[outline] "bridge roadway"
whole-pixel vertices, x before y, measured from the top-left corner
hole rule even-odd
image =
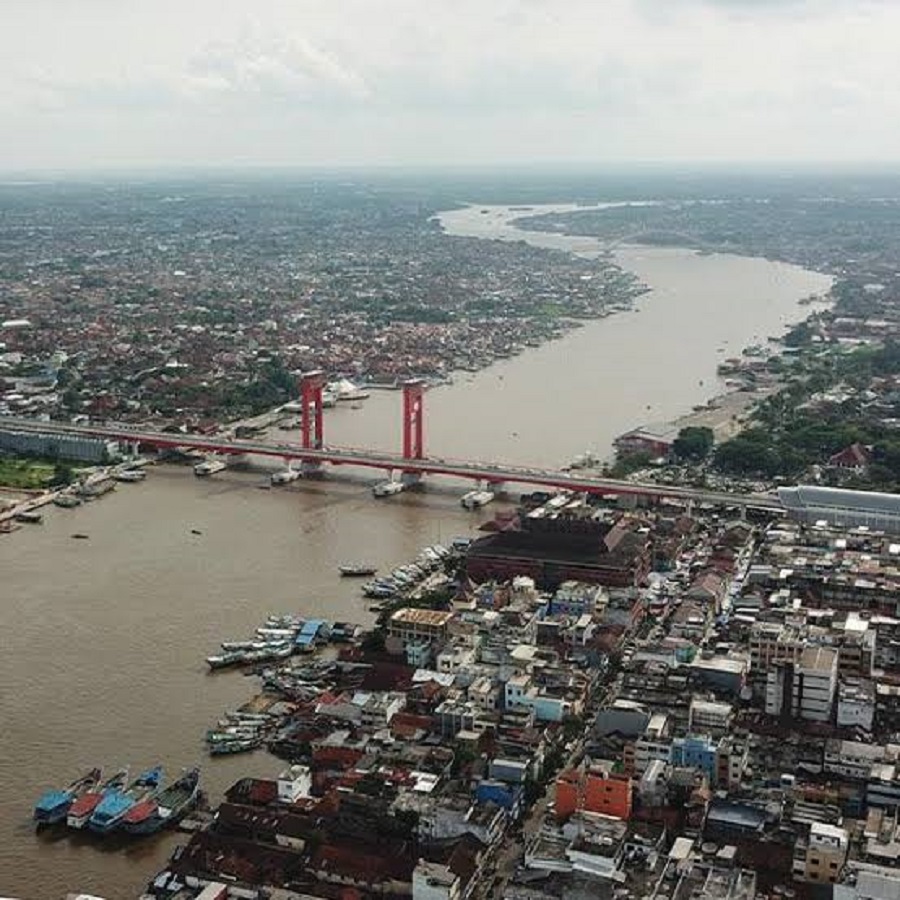
[[[331,446],[320,449],[305,449],[296,444],[235,440],[214,436],[169,433],[106,425],[77,425],[55,422],[46,422],[5,416],[0,418],[0,426],[23,431],[57,434],[68,434],[151,445],[160,448],[196,450],[219,455],[254,455],[313,463],[330,463],[422,475],[442,475],[497,484],[508,483],[542,486],[596,494],[628,494],[734,507],[751,507],[776,511],[784,510],[780,500],[772,495],[726,493],[680,486],[633,482],[608,478],[590,478],[556,470],[437,458],[407,459],[396,454]]]

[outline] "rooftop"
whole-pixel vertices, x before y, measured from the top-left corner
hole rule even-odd
[[[423,625],[434,627],[443,627],[453,620],[454,616],[453,612],[411,608],[403,608],[395,612],[391,617],[391,622],[398,624]]]

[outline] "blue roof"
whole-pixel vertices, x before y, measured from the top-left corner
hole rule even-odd
[[[45,810],[52,810],[59,806],[72,800],[72,792],[63,790],[52,790],[44,793],[39,799],[36,804],[36,809]]]
[[[118,790],[114,790],[105,795],[101,800],[92,817],[100,821],[104,818],[113,818],[133,806],[135,802],[134,798]]]

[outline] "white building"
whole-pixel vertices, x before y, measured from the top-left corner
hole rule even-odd
[[[731,704],[693,698],[691,702],[689,713],[689,731],[704,733],[726,731],[730,728],[733,711]]]
[[[311,796],[312,782],[311,770],[307,765],[295,765],[284,770],[279,774],[277,783],[278,795],[278,801],[286,803],[294,803],[299,799]]]
[[[458,900],[461,896],[461,884],[459,876],[455,875],[448,867],[437,863],[429,862],[420,859],[413,872],[412,883],[412,900]]]
[[[670,758],[671,748],[671,738],[669,724],[667,716],[661,713],[654,713],[651,717],[643,734],[634,744],[634,772],[641,776],[654,759],[668,764]]]
[[[775,716],[786,715],[811,721],[826,722],[831,721],[838,679],[838,653],[834,648],[814,646],[804,649],[796,663],[784,662],[773,664],[766,676],[766,690],[765,709],[767,714]]]
[[[860,728],[867,732],[871,732],[873,725],[875,713],[875,689],[872,681],[855,681],[853,682],[841,682],[838,689],[837,722],[838,727],[851,727]]]

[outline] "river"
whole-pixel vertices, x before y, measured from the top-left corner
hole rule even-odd
[[[364,481],[307,482],[261,492],[262,474],[230,472],[199,480],[187,468],[155,467],[144,484],[121,485],[113,494],[76,510],[48,509],[44,522],[0,538],[0,600],[4,614],[4,639],[0,662],[0,893],[30,900],[57,900],[69,890],[91,891],[110,900],[133,899],[183,836],[165,835],[124,846],[61,833],[34,834],[29,813],[36,795],[93,765],[146,767],[161,760],[171,772],[201,761],[205,786],[215,800],[240,775],[274,776],[281,763],[266,754],[206,760],[201,735],[223,712],[249,698],[256,683],[236,673],[207,674],[203,660],[223,639],[246,636],[270,612],[294,611],[362,622],[370,619],[356,585],[336,576],[338,563],[361,560],[387,567],[411,559],[422,546],[470,533],[490,513],[466,514],[451,490],[373,501]],[[645,422],[672,418],[717,393],[716,362],[804,317],[798,298],[828,290],[829,278],[791,266],[730,256],[699,256],[689,251],[624,248],[616,259],[653,289],[629,312],[588,324],[563,338],[427,393],[427,446],[436,455],[553,465],[591,448],[605,453],[617,433]],[[399,449],[400,394],[382,390],[356,410],[344,405],[325,413],[329,443]],[[597,245],[589,239],[519,233],[504,224],[511,211],[493,207],[489,216],[472,209],[442,215],[447,233],[518,239],[596,253]],[[89,540],[71,540],[73,532],[88,534]]]

